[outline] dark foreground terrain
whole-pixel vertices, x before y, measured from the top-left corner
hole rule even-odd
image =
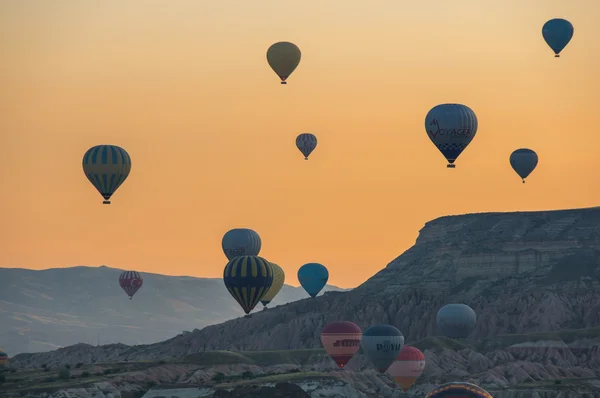
[[[424,373],[407,395],[402,393],[387,375],[379,376],[360,352],[353,358],[346,371],[339,371],[326,353],[321,349],[245,352],[211,351],[198,353],[179,358],[166,358],[159,360],[130,360],[88,363],[79,362],[73,351],[92,349],[110,350],[110,347],[70,347],[53,352],[37,355],[23,354],[16,357],[10,369],[4,373],[5,381],[1,388],[2,396],[62,397],[66,393],[82,398],[101,397],[125,398],[156,397],[194,398],[199,396],[214,397],[277,397],[279,393],[295,391],[297,397],[382,397],[423,396],[436,385],[447,381],[460,380],[474,382],[485,387],[497,398],[575,398],[600,396],[600,327],[551,333],[500,336],[493,339],[471,340],[454,340],[438,337],[427,338],[413,344],[425,353],[427,364]]]

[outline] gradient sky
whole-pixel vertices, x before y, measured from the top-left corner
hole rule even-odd
[[[222,235],[230,228],[251,227],[262,235],[262,256],[283,266],[290,284],[297,285],[296,270],[305,262],[321,262],[330,269],[330,283],[348,288],[360,284],[412,245],[423,223],[443,215],[475,212],[553,209],[595,206],[599,200],[600,135],[597,116],[600,110],[600,0],[406,0],[286,1],[168,0],[54,1],[4,0],[0,3],[0,116],[2,200],[0,204],[0,266],[39,269],[85,265],[100,265],[173,275],[220,277],[226,261],[220,245]],[[478,114],[479,132],[451,171],[424,131],[424,116],[436,103],[465,103]],[[132,157],[132,173],[107,207],[82,172],[81,159],[87,149],[98,144],[122,145]],[[302,49],[303,59],[284,87],[266,62],[266,49],[276,41],[292,41]],[[540,36],[543,23],[557,16],[572,21],[576,35],[558,60]],[[525,185],[509,166],[509,153],[520,147],[533,148],[541,161]],[[307,162],[295,147],[295,136],[303,131],[317,134],[319,145]]]

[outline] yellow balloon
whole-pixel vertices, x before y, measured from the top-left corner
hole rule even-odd
[[[298,66],[301,59],[301,51],[295,44],[288,42],[279,42],[272,45],[267,52],[267,60],[269,64],[274,71],[281,79],[281,84],[287,84],[286,80],[296,68]]]
[[[270,303],[273,299],[280,291],[284,284],[285,278],[285,274],[283,270],[280,266],[276,264],[271,262],[271,264],[273,271],[273,281],[271,286],[265,295],[261,298],[261,303],[265,306]]]

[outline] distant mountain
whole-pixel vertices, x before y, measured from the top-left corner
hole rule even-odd
[[[79,343],[98,344],[121,343],[130,345],[151,343],[171,338],[184,331],[198,329],[244,315],[243,311],[226,290],[221,279],[211,278],[178,277],[147,273],[142,273],[144,280],[143,288],[130,301],[118,285],[118,277],[123,270],[103,266],[99,267],[78,266],[70,268],[58,268],[38,271],[14,268],[0,268],[0,280],[2,284],[0,295],[0,345],[11,356],[19,353],[47,351]],[[269,307],[275,306],[308,297],[302,288],[285,285]],[[350,290],[327,285],[322,292]],[[262,310],[262,304],[258,304],[254,312]]]

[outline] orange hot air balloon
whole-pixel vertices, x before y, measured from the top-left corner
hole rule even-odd
[[[359,326],[351,322],[345,321],[341,322],[333,322],[328,324],[322,329],[321,336],[321,340],[324,347],[327,352],[341,369],[345,366],[356,353],[360,347],[362,336],[362,332]]]
[[[388,368],[387,372],[401,388],[405,393],[413,385],[418,377],[423,373],[425,366],[425,355],[418,349],[411,346],[405,345],[402,349],[394,363]]]

